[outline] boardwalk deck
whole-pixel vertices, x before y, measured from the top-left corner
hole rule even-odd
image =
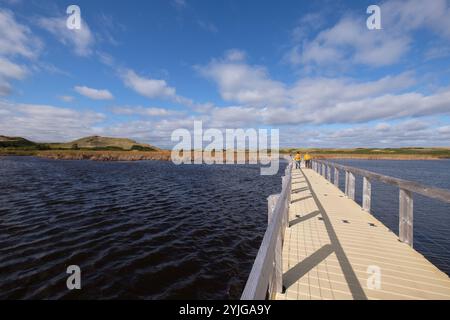
[[[290,226],[285,232],[282,257],[283,281],[285,292],[276,294],[275,299],[450,299],[450,278],[438,269],[425,258],[407,244],[399,241],[398,237],[372,215],[368,213],[330,182],[311,169],[293,169],[292,176],[291,203],[289,209],[289,220]],[[377,286],[376,270],[380,271],[380,287]]]

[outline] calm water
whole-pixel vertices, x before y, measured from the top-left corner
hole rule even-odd
[[[281,176],[260,176],[258,166],[221,166],[193,165],[175,166],[170,162],[148,161],[130,163],[122,162],[62,161],[24,157],[0,158],[0,298],[84,298],[105,299],[114,298],[165,299],[188,298],[220,299],[239,298],[251,268],[265,230],[267,221],[266,197],[281,190]],[[66,287],[66,267],[72,264],[80,265],[82,272],[82,290],[68,291]]]
[[[80,298],[107,299],[111,298],[162,299],[192,298],[217,299],[239,298],[265,231],[267,217],[266,196],[280,191],[281,183],[280,176],[259,176],[259,166],[220,166],[194,165],[176,166],[169,162],[149,161],[128,163],[124,162],[61,161],[24,157],[0,158],[0,298]],[[443,270],[450,274],[450,205],[415,195],[414,209],[415,233],[415,247]],[[450,161],[381,161],[341,160],[342,163],[389,175],[450,189]],[[398,228],[398,189],[373,182],[372,189],[374,214],[397,234]],[[73,263],[82,268],[82,290],[67,291],[65,268]],[[361,202],[361,178],[357,179],[357,201]]]
[[[443,271],[450,275],[450,204],[445,203],[418,195],[414,195],[414,247]],[[415,181],[430,186],[438,187],[450,190],[450,160],[422,161],[357,160],[338,160],[336,162],[399,178]],[[398,235],[398,207],[399,201],[398,188],[380,183],[372,182],[372,212],[376,217]],[[362,178],[357,176],[356,191],[356,200],[360,205],[362,201]],[[340,174],[340,188],[344,189],[344,174]]]

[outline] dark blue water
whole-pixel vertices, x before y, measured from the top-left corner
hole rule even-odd
[[[443,271],[450,275],[450,204],[414,194],[414,248],[420,252]],[[450,190],[450,160],[437,160],[421,161],[409,160],[405,161],[395,160],[332,160],[335,162],[368,170],[390,176],[418,182],[430,186],[438,187]],[[399,221],[398,209],[399,201],[399,190],[395,187],[372,181],[372,214],[397,234]],[[360,205],[362,201],[362,177],[357,176],[356,187],[356,200]],[[340,189],[344,188],[345,175],[340,174]]]
[[[24,157],[0,158],[0,299],[33,299],[104,299],[119,298],[142,299],[176,299],[180,298],[203,299],[220,299],[239,298],[249,274],[267,224],[267,195],[280,192],[281,184],[280,176],[261,176],[257,165],[191,165],[175,166],[171,162],[147,161],[128,163],[122,162],[63,161]],[[73,264],[80,266],[82,277],[82,290],[68,291],[66,285],[66,267]]]

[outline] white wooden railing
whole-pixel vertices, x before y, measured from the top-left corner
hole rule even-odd
[[[273,297],[277,293],[281,293],[283,289],[282,280],[282,250],[285,230],[289,222],[289,205],[291,201],[291,185],[292,177],[291,172],[292,164],[291,161],[285,170],[285,174],[282,178],[282,190],[280,194],[272,195],[268,197],[268,225],[245,287],[241,297],[242,300],[261,300]]]
[[[339,188],[339,171],[345,172],[345,185],[344,192],[350,199],[355,200],[355,175],[361,176],[363,179],[362,206],[365,211],[370,212],[371,208],[371,181],[376,180],[389,185],[397,186],[399,189],[399,240],[413,246],[413,195],[414,193],[445,202],[450,203],[450,191],[443,189],[426,186],[415,182],[396,178],[353,167],[343,165],[323,160],[312,160],[312,169],[319,173]],[[334,170],[334,179],[332,179],[332,170]]]

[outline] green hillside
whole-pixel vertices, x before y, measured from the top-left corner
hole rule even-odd
[[[116,138],[96,136],[92,136],[79,139],[65,143],[38,143],[19,137],[0,136],[0,148],[3,153],[9,154],[19,150],[21,152],[26,151],[28,152],[36,150],[106,150],[129,151],[133,150],[144,151],[157,151],[161,149],[148,144],[139,143],[133,140],[125,138]]]
[[[148,144],[142,144],[130,139],[124,138],[118,138],[95,136],[91,136],[72,141],[67,143],[54,143],[50,144],[51,149],[70,149],[74,150],[81,149],[104,150],[131,150],[150,151],[154,151],[159,150],[158,148]]]
[[[36,148],[37,144],[24,138],[20,137],[13,137],[1,136],[0,134],[0,148]]]

